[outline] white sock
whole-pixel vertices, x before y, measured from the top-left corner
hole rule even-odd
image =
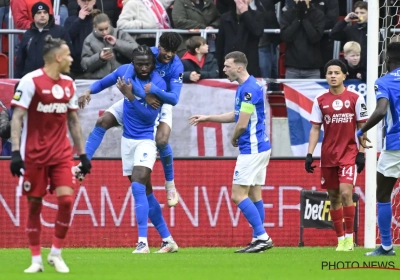
[[[338,236],[338,241],[344,240],[344,236],[340,236],[339,238]]]
[[[147,237],[139,237],[138,242],[138,243],[142,242],[146,244],[147,245],[148,244],[147,239]]]
[[[162,238],[162,241],[165,242],[173,242],[174,241],[171,235],[166,238]]]
[[[42,256],[40,255],[36,255],[38,256],[32,256],[32,263],[38,263],[42,264]]]
[[[388,246],[382,245],[381,245],[384,250],[388,251],[392,249],[393,245]]]
[[[170,181],[166,181],[166,183],[165,184],[167,189],[174,189],[175,187],[174,180]]]
[[[266,233],[263,234],[259,236],[257,236],[257,239],[262,240],[268,240],[269,238],[268,234]]]
[[[353,234],[351,233],[352,234],[346,233],[345,236],[345,238],[353,238]]]
[[[53,255],[61,255],[61,249],[59,248],[57,248],[53,246],[51,248],[50,254]]]

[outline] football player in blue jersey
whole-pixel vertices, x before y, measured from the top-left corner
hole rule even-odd
[[[163,217],[160,205],[154,195],[151,187],[146,191],[146,186],[150,180],[151,173],[156,160],[157,152],[155,138],[158,122],[158,117],[160,113],[162,104],[156,108],[149,106],[145,99],[139,97],[133,93],[133,88],[145,86],[146,84],[151,83],[161,91],[166,91],[167,87],[163,78],[154,70],[155,64],[155,58],[150,48],[146,46],[140,46],[133,51],[133,63],[135,76],[126,82],[124,79],[117,78],[117,87],[124,94],[122,123],[124,127],[121,143],[121,154],[123,166],[123,175],[128,177],[131,182],[132,191],[135,201],[135,213],[137,218],[139,239],[136,248],[132,253],[150,253],[147,240],[148,223],[147,222],[149,218],[161,236],[163,240],[161,247],[156,253],[166,253],[178,251],[178,247],[175,241],[173,240]]]
[[[168,142],[171,131],[172,123],[172,107],[178,103],[181,89],[184,69],[180,60],[176,53],[182,39],[178,33],[172,32],[166,32],[161,35],[158,47],[152,47],[151,49],[156,58],[155,61],[155,69],[167,84],[167,90],[163,91],[151,82],[139,87],[133,83],[133,90],[135,95],[145,99],[148,104],[157,107],[160,103],[160,101],[164,103],[161,110],[161,115],[155,139],[164,171],[166,181],[165,185],[167,194],[167,202],[169,207],[174,207],[178,202],[178,195],[175,186],[174,179],[173,156],[172,150]],[[106,131],[111,128],[122,124],[123,108],[123,99],[112,106],[99,118],[86,143],[86,152],[90,160],[101,143]],[[132,80],[136,76],[132,64],[127,64],[118,68],[115,72],[92,84],[79,99],[79,106],[83,109],[90,100],[90,94],[95,94],[111,86],[116,84],[118,77],[124,76],[126,80]]]
[[[393,249],[391,227],[392,213],[391,194],[396,183],[400,175],[400,110],[400,42],[392,42],[387,46],[386,62],[388,73],[375,81],[375,88],[377,103],[376,108],[367,122],[357,133],[360,138],[360,144],[366,148],[371,148],[366,142],[370,142],[367,137],[366,132],[384,119],[384,132],[385,134],[384,145],[378,161],[377,170],[377,188],[376,192],[378,211],[378,224],[382,245],[371,252],[364,254],[367,256],[395,256],[395,252]]]
[[[265,113],[264,94],[263,87],[253,76],[249,75],[246,68],[248,63],[247,59],[244,53],[236,51],[226,54],[223,71],[231,82],[237,81],[239,84],[235,98],[234,111],[219,115],[197,115],[190,117],[189,122],[192,125],[196,125],[200,122],[236,123],[234,131],[231,140],[232,145],[239,148],[240,153],[237,159],[233,177],[232,194],[231,196],[233,201],[241,210],[247,220],[253,228],[253,241],[246,247],[235,252],[238,253],[256,253],[264,251],[273,247],[272,241],[266,232],[263,224],[265,216],[264,207],[262,197],[261,186],[265,184],[266,176],[266,169],[269,161],[271,150],[270,142],[266,133],[265,120]]]

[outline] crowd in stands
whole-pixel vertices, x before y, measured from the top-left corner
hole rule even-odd
[[[71,76],[76,79],[98,79],[111,72],[121,65],[130,61],[133,48],[142,44],[153,46],[156,41],[155,34],[129,34],[123,30],[169,29],[173,28],[187,30],[197,29],[218,30],[205,39],[196,34],[181,34],[184,39],[176,54],[182,58],[185,68],[184,82],[196,82],[202,79],[223,77],[222,67],[225,55],[232,51],[241,51],[245,53],[249,62],[248,72],[256,77],[273,78],[293,78],[316,79],[325,76],[322,72],[323,65],[333,57],[333,41],[337,40],[342,42],[342,58],[349,67],[349,76],[365,81],[366,77],[368,2],[359,1],[354,3],[354,11],[346,15],[346,1],[330,0],[61,0],[58,16],[54,18],[53,11],[54,0],[0,0],[0,21],[3,21],[3,28],[8,28],[7,19],[10,8],[13,15],[15,28],[28,30],[18,40],[15,78],[21,78],[24,74],[42,66],[43,61],[40,55],[45,35],[50,34],[56,38],[62,38],[69,44],[74,61]],[[280,33],[264,33],[264,29],[280,29]]]

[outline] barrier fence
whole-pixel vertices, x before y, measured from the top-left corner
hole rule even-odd
[[[251,229],[238,208],[230,201],[230,190],[235,163],[235,159],[196,159],[175,160],[175,180],[180,196],[179,204],[174,208],[167,208],[164,186],[164,177],[161,163],[157,160],[152,176],[155,195],[162,205],[164,217],[174,238],[181,247],[216,246],[242,246],[250,242],[252,235]],[[133,201],[128,180],[122,176],[122,164],[120,160],[93,160],[92,172],[82,184],[75,187],[75,202],[72,215],[71,226],[66,243],[66,247],[133,247],[137,240],[137,228]],[[320,190],[320,168],[313,174],[306,174],[303,160],[283,159],[272,159],[268,167],[266,184],[262,187],[266,217],[264,225],[276,246],[297,246],[299,241],[300,215],[300,190]],[[0,185],[0,224],[2,225],[0,233],[0,248],[25,247],[27,242],[25,230],[27,210],[26,198],[18,195],[18,179],[10,175],[9,168],[9,160],[3,159],[0,163],[0,171],[2,179]],[[43,247],[50,246],[56,212],[56,199],[54,195],[47,195],[44,200],[42,219]],[[308,246],[334,246],[338,242],[333,230],[308,229],[304,230],[304,243]],[[360,222],[359,231],[364,232],[364,173],[357,178],[355,192],[360,196]],[[161,240],[153,226],[149,228],[149,241],[151,246],[158,246]],[[359,239],[359,244],[363,244],[363,234]]]

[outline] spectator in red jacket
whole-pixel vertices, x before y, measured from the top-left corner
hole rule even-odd
[[[33,17],[31,12],[33,5],[40,1],[38,0],[14,0],[12,1],[11,2],[11,9],[14,20],[15,27],[18,29],[29,29],[33,21]],[[39,2],[42,2],[46,4],[50,9],[50,13],[52,16],[53,12],[53,6],[51,0],[42,0]]]

